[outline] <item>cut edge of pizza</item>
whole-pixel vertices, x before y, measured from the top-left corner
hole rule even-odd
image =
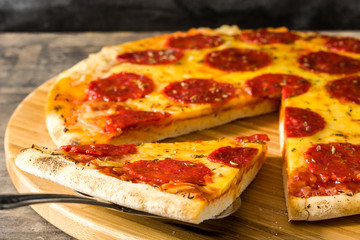
[[[117,145],[100,144],[92,145],[66,145],[57,150],[35,146],[22,150],[15,160],[17,166],[22,170],[80,192],[121,205],[135,209],[178,220],[197,224],[221,213],[240,195],[256,176],[266,157],[268,136],[261,134],[245,137],[207,141],[168,143],[147,143],[137,146],[133,144]]]
[[[318,83],[305,94],[283,101],[280,113],[280,122],[279,126],[281,149],[283,160],[283,180],[289,220],[299,220],[314,221],[360,214],[360,142],[358,130],[360,129],[360,101],[359,96],[360,76],[352,75],[350,76],[336,76],[330,80],[324,79]]]

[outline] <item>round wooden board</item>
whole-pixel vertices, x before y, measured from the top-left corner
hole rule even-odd
[[[209,239],[213,238],[230,239],[244,238],[249,239],[331,239],[352,238],[357,239],[360,233],[359,216],[316,222],[288,222],[282,183],[281,168],[281,161],[278,131],[278,113],[275,113],[236,121],[226,125],[176,138],[166,141],[202,140],[252,134],[261,132],[269,135],[271,139],[269,146],[269,155],[263,167],[254,181],[242,195],[243,204],[240,210],[231,216],[221,220],[209,220],[197,226],[184,225],[177,222],[166,221],[128,215],[109,209],[79,204],[42,204],[33,206],[34,210],[48,221],[65,232],[79,239]],[[17,168],[14,162],[14,158],[21,149],[35,144],[51,147],[55,146],[48,134],[45,123],[44,110],[47,94],[52,82],[52,80],[42,85],[28,96],[18,107],[13,114],[8,124],[5,136],[5,147],[7,167],[10,175],[15,186],[20,193],[64,193],[75,194],[72,190],[23,172]]]

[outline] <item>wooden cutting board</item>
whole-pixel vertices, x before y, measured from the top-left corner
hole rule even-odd
[[[196,227],[167,221],[128,215],[109,209],[79,204],[46,204],[34,205],[33,209],[45,219],[68,234],[80,239],[213,239],[217,238],[226,239],[342,239],[358,239],[360,235],[360,216],[356,216],[316,222],[288,222],[282,183],[281,168],[281,159],[279,146],[278,123],[278,112],[253,118],[236,121],[226,125],[168,140],[166,141],[203,140],[252,134],[261,132],[269,135],[271,139],[269,146],[269,155],[262,169],[255,180],[242,195],[242,208],[231,216],[221,220],[208,220]],[[75,194],[72,190],[23,172],[17,168],[14,162],[14,158],[20,149],[36,144],[51,147],[55,147],[47,132],[44,115],[44,108],[47,93],[53,81],[49,81],[34,91],[18,106],[8,124],[5,139],[5,147],[7,167],[10,175],[15,186],[20,193],[64,193]]]

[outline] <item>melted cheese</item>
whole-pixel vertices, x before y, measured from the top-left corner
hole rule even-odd
[[[354,144],[360,144],[360,106],[356,104],[340,102],[338,99],[330,97],[324,86],[328,81],[339,78],[339,76],[334,76],[324,75],[322,78],[316,77],[311,78],[313,86],[311,87],[307,93],[288,99],[283,102],[283,107],[291,106],[310,110],[317,113],[323,117],[326,123],[325,128],[312,136],[299,138],[290,138],[286,139],[286,150],[288,158],[288,165],[289,171],[302,166],[307,166],[303,154],[303,153],[314,144],[320,143],[341,142],[348,142]]]
[[[206,183],[206,186],[199,188],[204,190],[214,198],[221,196],[225,192],[233,185],[238,183],[241,180],[243,173],[248,171],[252,168],[256,168],[258,170],[261,166],[264,159],[264,154],[266,151],[266,145],[258,143],[240,143],[231,139],[224,139],[217,141],[189,142],[165,143],[146,143],[138,146],[138,152],[135,154],[124,155],[121,161],[110,161],[111,157],[106,161],[98,161],[99,166],[106,166],[119,167],[123,166],[124,162],[133,162],[141,160],[147,160],[151,161],[155,159],[163,160],[167,158],[189,161],[196,163],[201,163],[208,167],[212,172],[212,183]],[[239,147],[249,147],[258,149],[258,153],[251,161],[251,163],[248,167],[241,169],[230,167],[223,164],[209,161],[207,158],[212,152],[224,146]],[[191,186],[193,184],[186,184]]]

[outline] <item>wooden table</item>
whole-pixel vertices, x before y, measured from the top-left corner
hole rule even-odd
[[[90,53],[97,52],[103,45],[111,45],[155,35],[160,33],[150,32],[131,33],[127,31],[117,33],[90,33],[56,34],[43,33],[39,34],[17,33],[4,33],[0,34],[0,127],[0,180],[1,184],[0,194],[11,193],[17,193],[8,174],[5,163],[4,148],[4,133],[9,119],[16,107],[29,93],[52,77],[86,57]],[[243,232],[237,236],[240,238],[246,236],[256,239],[309,239],[312,233],[314,239],[324,238],[352,237],[356,239],[360,230],[360,225],[355,224],[360,221],[360,216],[352,217],[314,223],[295,223],[279,222],[277,216],[286,216],[283,194],[280,190],[276,199],[283,206],[279,209],[274,209],[269,213],[272,214],[271,222],[265,223],[259,219],[255,221],[242,220],[242,224],[246,225],[249,233]],[[0,239],[73,239],[72,237],[64,233],[46,221],[28,206],[19,209],[0,211]],[[277,176],[272,180],[281,183],[280,170],[281,159],[270,154],[268,162],[268,169],[259,173],[259,178],[270,178],[272,174]],[[360,32],[339,32],[339,34],[346,34],[360,37]],[[177,235],[175,233],[168,238],[182,239],[187,234]],[[273,114],[266,117],[276,124],[277,115]],[[198,231],[196,234],[201,235],[204,239],[212,237]],[[256,213],[261,216],[260,212],[268,210],[259,206]],[[249,193],[245,192],[243,200],[246,201]],[[282,224],[291,224],[290,227],[283,228]],[[273,148],[278,147],[278,143],[273,143]],[[273,191],[261,186],[264,191]],[[266,198],[263,205],[269,205]],[[229,127],[227,131],[231,132],[233,128]],[[327,227],[333,231],[326,231]],[[255,190],[260,187],[255,185]],[[189,228],[189,234],[193,231]]]

